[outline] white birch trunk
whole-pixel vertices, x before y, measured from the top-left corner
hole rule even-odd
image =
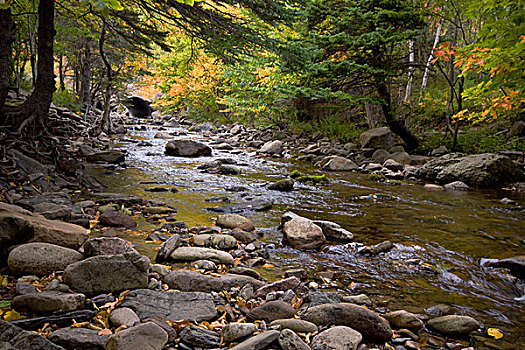
[[[430,68],[431,61],[433,60],[434,56],[434,50],[436,49],[439,42],[440,35],[442,27],[444,21],[444,17],[441,17],[438,27],[436,31],[436,34],[432,50],[428,58],[423,77],[420,96],[419,101],[422,99],[426,90]]]
[[[410,97],[411,95],[413,78],[414,68],[415,55],[414,46],[414,42],[413,40],[409,40],[409,62],[408,81],[406,87],[405,95],[404,98],[404,102],[407,103],[410,101]]]

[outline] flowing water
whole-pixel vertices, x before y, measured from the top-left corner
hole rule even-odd
[[[89,172],[108,186],[111,191],[139,195],[149,200],[162,201],[178,209],[177,219],[186,222],[188,226],[211,226],[216,214],[205,209],[220,204],[205,201],[214,197],[227,197],[234,203],[257,199],[272,200],[273,206],[269,211],[245,213],[264,234],[262,241],[267,244],[271,254],[270,262],[276,267],[262,269],[261,273],[270,280],[280,277],[285,269],[305,268],[312,279],[321,271],[335,272],[333,280],[320,283],[320,288],[330,288],[348,294],[363,292],[373,298],[376,309],[393,310],[401,308],[421,314],[425,308],[439,304],[450,305],[454,313],[472,316],[483,322],[486,328],[495,327],[503,331],[505,341],[519,349],[525,349],[525,301],[514,300],[521,295],[513,280],[506,272],[482,267],[480,261],[487,258],[505,258],[525,254],[525,214],[499,202],[501,198],[508,197],[524,205],[525,197],[523,193],[501,190],[484,190],[431,192],[424,190],[421,184],[380,184],[369,179],[367,175],[355,173],[329,173],[330,184],[321,186],[297,185],[293,192],[284,193],[266,190],[265,184],[283,178],[295,169],[308,174],[320,173],[311,164],[287,159],[261,158],[248,150],[214,151],[213,157],[185,158],[163,156],[165,140],[153,138],[158,129],[134,130],[127,139],[114,142],[116,146],[128,149],[127,167],[111,170],[98,166],[89,167]],[[282,214],[290,210],[308,218],[334,221],[355,234],[355,242],[371,245],[388,239],[396,245],[391,251],[371,257],[357,254],[358,244],[331,243],[318,252],[302,252],[281,244],[282,237],[277,228]],[[242,171],[242,175],[232,176],[203,173],[196,167],[211,160],[225,157],[234,159]],[[141,252],[155,258],[154,245],[144,243],[144,237],[125,237],[139,243]],[[157,193],[144,191],[149,187],[177,188],[177,193],[167,192]],[[203,135],[190,133],[179,137],[199,140],[206,139]],[[146,230],[156,227],[139,219],[139,228]],[[237,186],[246,187],[245,191],[233,192],[228,189]],[[183,129],[171,129],[167,131],[184,133]]]

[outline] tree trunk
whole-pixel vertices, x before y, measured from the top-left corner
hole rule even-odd
[[[434,40],[433,47],[430,54],[428,58],[423,77],[420,96],[419,101],[421,101],[425,93],[428,81],[428,77],[430,72],[430,65],[434,57],[434,50],[436,49],[439,42],[442,26],[444,21],[444,17],[442,16],[438,25],[438,27],[436,31],[436,35]]]
[[[81,72],[81,89],[82,93],[81,97],[82,103],[82,110],[86,119],[91,109],[92,93],[91,82],[92,78],[91,69],[91,64],[92,60],[91,55],[91,38],[86,38],[85,46],[84,51],[84,55],[82,59]]]
[[[13,24],[11,15],[11,11],[9,8],[4,10],[0,10],[0,33],[4,33],[0,37],[0,115],[2,114],[2,110],[5,104],[5,103],[9,89],[9,76],[11,53],[11,46],[13,39],[12,32]]]
[[[394,112],[392,108],[390,91],[389,90],[386,81],[384,77],[376,77],[376,88],[379,96],[382,100],[381,105],[387,124],[392,132],[396,134],[402,138],[406,145],[409,150],[415,149],[419,144],[419,138],[414,134],[410,130],[405,123],[395,118]]]
[[[61,55],[59,59],[59,89],[60,91],[64,91],[65,89],[65,83],[64,70],[65,68],[63,64],[63,55]]]
[[[414,46],[414,42],[413,40],[409,40],[409,62],[408,81],[406,87],[405,95],[403,101],[407,104],[410,100],[412,89],[412,85],[413,79],[415,55]]]
[[[108,133],[112,132],[112,126],[110,110],[110,103],[112,92],[113,74],[113,70],[111,64],[108,60],[105,54],[104,49],[104,45],[106,37],[106,29],[107,25],[105,19],[103,19],[103,24],[99,41],[99,50],[101,57],[106,69],[106,88],[104,96],[104,109],[100,125],[99,130]]]
[[[38,15],[35,21],[35,26],[33,29],[33,24],[31,21],[31,15],[28,15],[27,17],[28,37],[29,35],[28,41],[30,57],[31,66],[32,70],[32,86],[35,87],[38,74],[36,58],[35,46],[36,34],[37,36],[36,29],[36,25],[38,21]]]
[[[40,0],[38,8],[38,19],[39,17],[37,50],[38,56],[37,67],[38,75],[35,88],[29,97],[21,107],[21,120],[19,120],[16,132],[21,133],[26,126],[31,122],[36,120],[42,123],[49,110],[56,87],[55,85],[53,48],[55,32],[54,19],[55,15],[54,12],[55,0]]]

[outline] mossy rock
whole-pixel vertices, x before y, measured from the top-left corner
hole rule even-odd
[[[326,173],[322,175],[310,175],[300,176],[296,178],[296,182],[297,181],[301,183],[310,183],[314,185],[319,184],[325,184],[329,183],[329,179],[326,177]]]
[[[302,176],[302,174],[297,170],[293,170],[289,175],[290,178],[295,179],[296,179]]]

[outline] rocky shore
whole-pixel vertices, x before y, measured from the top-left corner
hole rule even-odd
[[[242,215],[243,209],[264,210],[272,203],[254,201],[209,208],[219,214],[213,226],[190,227],[176,219],[176,209],[163,203],[149,202],[138,196],[112,193],[94,178],[83,173],[81,163],[72,160],[68,171],[57,169],[15,149],[10,149],[2,162],[3,202],[0,202],[0,256],[2,269],[0,300],[0,349],[233,349],[238,350],[291,349],[397,349],[512,349],[513,345],[498,338],[498,330],[489,331],[480,321],[442,305],[430,307],[423,313],[384,309],[369,295],[320,289],[320,283],[330,287],[332,276],[313,277],[307,268],[288,270],[277,280],[264,280],[257,268],[271,265],[269,250],[260,240],[262,233],[251,220]],[[217,127],[209,123],[195,124],[180,118],[156,114],[150,122],[158,128],[157,138],[166,139],[166,156],[195,157],[210,155],[214,150],[244,148],[257,156],[294,158],[313,162],[322,172],[313,175],[292,173],[266,186],[271,191],[292,191],[296,182],[323,183],[331,172],[354,171],[366,173],[378,181],[427,181],[425,189],[431,191],[463,191],[473,187],[499,187],[512,183],[515,188],[523,188],[523,165],[500,154],[473,155],[443,154],[446,150],[435,150],[432,156],[411,155],[407,153],[387,128],[374,129],[360,136],[360,144],[343,144],[314,135],[308,138],[273,129],[255,130],[238,124]],[[335,222],[309,219],[292,212],[282,214],[280,230],[284,244],[305,252],[318,250],[328,242],[354,242],[353,234]],[[86,136],[72,140],[66,145],[84,161],[123,165],[127,152],[108,148],[108,136],[102,135],[95,139]],[[117,228],[136,229],[138,215],[152,222],[165,222],[145,238],[150,241],[162,242],[154,261],[139,253],[131,243],[111,234]],[[239,166],[227,158],[200,165],[200,171],[228,175],[240,174]],[[522,280],[525,257],[518,257],[486,263],[493,268],[505,268]],[[168,128],[179,126],[208,135],[211,141],[206,144],[177,138]],[[392,242],[385,241],[373,246],[360,246],[357,253],[372,257],[393,248]],[[506,202],[514,210],[523,210],[518,204]]]

